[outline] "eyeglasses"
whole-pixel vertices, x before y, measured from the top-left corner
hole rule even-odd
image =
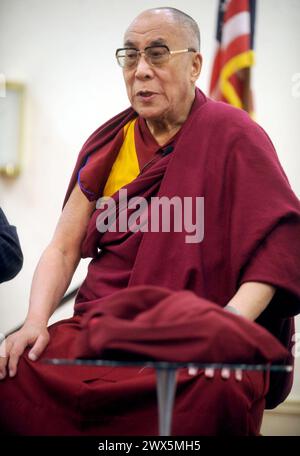
[[[171,55],[190,52],[198,52],[192,48],[188,48],[180,50],[175,50],[171,51],[166,45],[161,45],[159,46],[150,46],[146,47],[143,51],[132,48],[120,48],[116,50],[116,57],[119,65],[123,68],[127,69],[131,69],[137,66],[138,61],[141,55],[144,54],[147,61],[149,63],[153,66],[160,65],[166,63],[169,59]]]

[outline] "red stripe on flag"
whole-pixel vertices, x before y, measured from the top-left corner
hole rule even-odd
[[[248,12],[249,10],[249,0],[232,0],[230,1],[229,1],[227,9],[224,16],[224,23],[237,14],[241,13],[242,12]]]
[[[247,51],[250,47],[250,36],[248,34],[242,35],[241,35],[232,41],[226,49],[220,51],[222,55],[221,60],[223,65],[227,63],[230,59],[237,55]]]
[[[219,46],[215,55],[213,66],[211,79],[209,93],[211,94],[214,90],[218,82],[221,70],[224,65],[231,59],[235,56],[244,52],[249,49],[250,41],[250,35],[242,35],[231,42],[229,46],[223,51]]]
[[[235,38],[224,47],[222,47],[222,35],[224,39],[224,34],[221,33],[221,42],[216,50],[212,68],[209,93],[211,97],[217,100],[229,101],[236,105],[241,105],[244,109],[249,111],[249,107],[252,107],[250,81],[250,68],[247,66],[253,64],[253,54],[251,50],[251,33],[245,33],[246,28],[250,30],[250,23],[251,19],[250,12],[250,4],[249,0],[229,0],[225,5],[227,9],[224,14],[221,32],[224,32],[224,26],[230,19],[234,19],[239,14],[245,12],[249,12],[249,27],[243,26],[243,22],[239,20],[231,22],[229,30]],[[222,94],[220,88],[220,77],[224,67],[234,58],[233,64],[236,63],[236,67],[229,65],[226,74],[223,73]],[[246,20],[247,16],[238,19]],[[226,37],[226,42],[228,41],[228,37]]]

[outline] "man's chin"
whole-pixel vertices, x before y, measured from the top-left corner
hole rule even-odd
[[[164,111],[160,108],[160,109],[154,107],[148,106],[144,106],[137,105],[133,106],[133,108],[140,116],[147,120],[154,120],[158,119],[162,117]]]

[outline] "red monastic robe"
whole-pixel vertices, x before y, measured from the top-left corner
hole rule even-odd
[[[97,210],[93,213],[82,248],[82,257],[92,257],[87,276],[76,298],[74,317],[50,326],[51,341],[42,357],[73,357],[77,355],[82,319],[88,312],[106,302],[112,294],[128,287],[151,285],[174,291],[189,290],[199,297],[224,307],[244,281],[258,281],[273,284],[278,290],[258,322],[291,350],[293,316],[300,311],[300,203],[292,191],[271,143],[265,132],[242,111],[207,99],[197,88],[195,101],[188,118],[172,143],[173,151],[162,157],[143,120],[136,122],[135,140],[140,164],[144,142],[149,154],[142,165],[151,159],[150,148],[154,159],[126,188],[129,196],[143,196],[148,199],[154,196],[204,197],[205,204],[204,217],[205,234],[202,243],[185,243],[186,232],[113,232],[99,233],[96,228]],[[20,361],[17,377],[0,383],[0,426],[4,431],[23,434],[104,435],[157,434],[157,411],[154,373],[148,369],[71,367],[51,366],[28,360],[27,350]],[[172,433],[202,435],[254,435],[258,433],[265,406],[274,407],[288,395],[293,376],[276,374],[269,376],[260,372],[246,372],[241,383],[232,378],[224,382],[217,374],[213,379],[205,379],[202,370],[192,377],[184,368],[179,374]],[[88,139],[79,155],[66,197],[66,201],[78,178],[82,190],[91,201],[101,196],[123,140],[123,127],[138,115],[130,108],[102,126]],[[291,359],[288,353],[280,361],[288,363]],[[231,316],[237,326],[240,318]],[[112,197],[118,203],[118,193]]]

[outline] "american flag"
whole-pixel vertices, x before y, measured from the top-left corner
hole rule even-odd
[[[250,68],[254,63],[254,52],[253,48],[254,40],[255,18],[256,0],[220,0],[219,3],[217,29],[217,48],[214,60],[209,91],[211,98],[229,103],[234,106],[245,110],[251,114],[253,113],[253,105],[250,81]]]

